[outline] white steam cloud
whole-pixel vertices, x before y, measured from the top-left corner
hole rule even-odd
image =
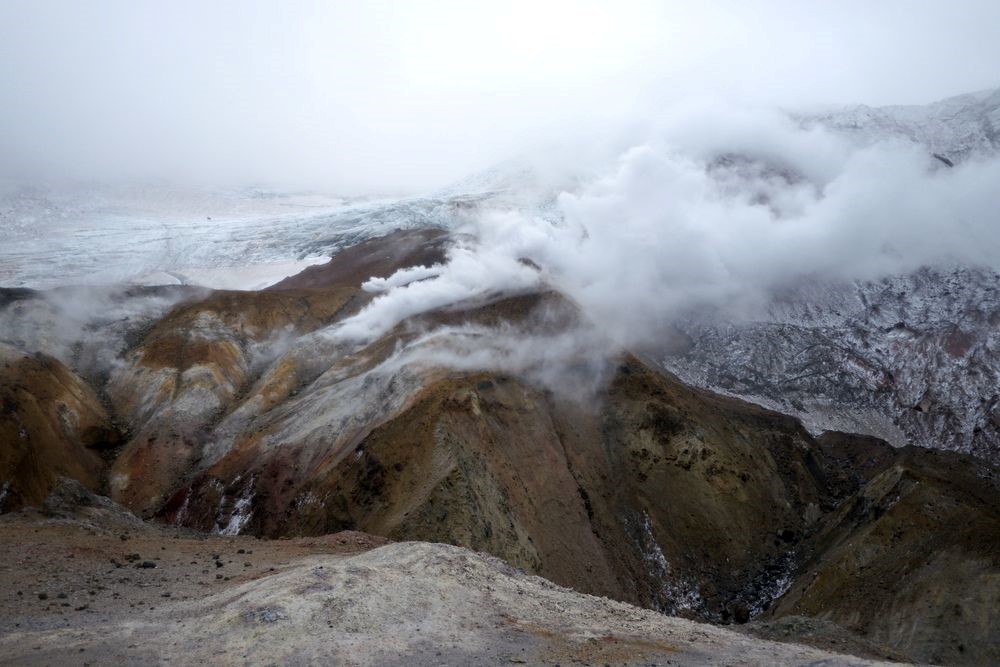
[[[383,336],[397,324],[409,317],[467,300],[480,299],[492,293],[511,293],[525,290],[538,285],[538,272],[520,262],[516,250],[505,243],[490,243],[481,239],[472,247],[460,246],[451,249],[447,263],[434,270],[423,267],[402,269],[386,279],[373,279],[364,284],[367,289],[385,291],[383,295],[373,301],[359,313],[336,326],[331,333],[334,338],[367,342]]]
[[[121,364],[121,354],[156,321],[182,300],[203,297],[207,292],[200,288],[167,287],[163,288],[129,288],[113,286],[61,287],[47,291],[29,292],[0,307],[0,341],[29,354],[42,353],[58,359],[88,379],[97,382]]]
[[[528,327],[503,324],[496,327],[469,325],[458,327],[440,327],[425,333],[400,350],[379,368],[379,372],[393,375],[403,368],[432,370],[442,368],[465,372],[485,371],[512,374],[553,392],[564,398],[579,400],[591,399],[603,388],[609,374],[611,360],[621,351],[597,328],[584,324],[550,333],[541,333]]]
[[[549,284],[569,295],[600,328],[625,347],[652,344],[684,309],[707,306],[728,308],[735,314],[750,314],[781,287],[802,280],[856,280],[909,272],[923,266],[959,264],[1000,268],[1000,159],[982,157],[948,168],[918,145],[889,141],[860,146],[821,129],[805,129],[773,112],[692,108],[660,118],[649,139],[626,149],[597,178],[555,196],[553,208],[481,211],[463,230],[474,240],[455,249],[442,267],[410,269],[368,285],[382,294],[363,311],[330,332],[339,338],[371,341],[407,317],[465,300]],[[592,165],[574,165],[573,171],[601,171]]]

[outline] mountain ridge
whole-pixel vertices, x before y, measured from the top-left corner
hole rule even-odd
[[[371,273],[388,275],[447,253],[448,237],[436,232],[404,231],[371,241],[303,274],[303,282],[264,292],[189,293],[165,312],[154,312],[106,373],[105,395],[116,418],[99,442],[87,441],[66,398],[33,390],[49,420],[25,435],[36,452],[59,433],[82,452],[105,451],[102,476],[80,480],[148,519],[221,535],[253,534],[270,538],[361,530],[398,540],[442,541],[484,551],[564,585],[667,612],[723,623],[824,612],[853,632],[870,633],[912,659],[971,663],[991,655],[987,637],[996,623],[987,598],[968,598],[962,615],[951,618],[922,602],[930,591],[958,591],[949,573],[963,571],[962,585],[986,592],[997,566],[1000,520],[995,483],[981,462],[957,454],[902,450],[850,436],[816,440],[792,417],[691,387],[619,349],[586,346],[592,325],[572,302],[544,287],[478,296],[404,319],[388,331],[358,344],[336,337],[338,323],[362,313],[377,297],[361,287]],[[501,341],[505,331],[515,331],[523,346],[535,341],[561,375],[533,376],[533,357],[521,366],[469,367],[438,353]],[[873,597],[864,580],[843,575],[844,565],[862,556],[838,535],[850,535],[872,572],[901,572],[909,583],[904,596],[890,588]],[[34,402],[19,392],[6,405],[3,421],[15,429]],[[40,501],[46,490],[33,483],[9,497],[22,505]],[[564,351],[551,345],[551,333],[570,332],[578,343]],[[982,635],[970,634],[962,618],[983,618]],[[59,454],[45,473],[53,485],[62,472]],[[589,393],[565,392],[587,384],[596,373],[601,379]],[[954,531],[956,513],[975,527],[969,532]],[[919,564],[936,554],[942,567],[927,570]],[[16,467],[0,471],[5,479],[19,479]],[[897,566],[900,547],[914,559]],[[72,375],[72,371],[53,358],[47,364]],[[274,333],[282,331],[288,342],[276,346]],[[258,358],[263,341],[272,352]],[[610,350],[607,360],[589,354]]]

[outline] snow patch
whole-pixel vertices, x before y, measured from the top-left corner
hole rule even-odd
[[[238,535],[253,515],[252,502],[255,496],[254,488],[256,477],[252,476],[245,484],[240,494],[233,505],[226,525],[220,528],[217,523],[213,532],[223,535]],[[219,513],[221,515],[228,498],[223,497],[220,504]]]
[[[637,543],[651,579],[661,584],[653,604],[657,610],[669,615],[674,615],[683,610],[699,610],[705,605],[696,585],[673,573],[673,569],[667,560],[655,537],[650,516],[644,509],[636,522],[638,528]]]

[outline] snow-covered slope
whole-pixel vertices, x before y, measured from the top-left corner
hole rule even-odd
[[[898,445],[910,444],[970,452],[995,462],[1000,457],[1000,275],[987,269],[927,267],[912,274],[851,283],[809,281],[776,295],[766,310],[745,320],[704,312],[677,323],[685,342],[664,354],[663,364],[690,383],[742,397],[800,417],[815,432],[832,429],[874,434]],[[905,139],[953,162],[995,156],[1000,146],[1000,93],[999,89],[952,97],[926,106],[853,107],[800,116],[802,123],[823,126],[867,144],[882,140]]]
[[[223,191],[193,191],[160,187],[126,188],[94,186],[43,187],[8,183],[0,192],[0,286],[42,288],[71,285],[124,282],[144,284],[195,284],[219,288],[259,289],[318,261],[325,261],[337,249],[397,229],[449,225],[481,201],[495,197],[496,193],[447,193],[440,196],[345,200],[327,196],[273,193],[259,190]]]
[[[687,344],[664,355],[664,365],[690,383],[743,397],[799,417],[812,431],[835,430],[873,434],[898,445],[910,444],[969,452],[997,461],[1000,451],[1000,275],[989,271],[964,269],[938,270],[924,269],[912,275],[850,284],[805,284],[779,296],[764,313],[748,321],[736,322],[706,313],[680,323]]]
[[[851,136],[865,143],[892,138],[902,139],[921,144],[931,151],[955,163],[976,155],[989,155],[1000,149],[1000,88],[951,97],[928,105],[917,105],[874,107],[863,105],[831,109],[798,115],[799,120],[808,125],[820,125]]]

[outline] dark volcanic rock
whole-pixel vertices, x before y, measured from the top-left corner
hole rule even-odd
[[[324,288],[339,285],[358,285],[372,277],[387,277],[401,267],[418,266],[429,266],[445,262],[449,234],[443,229],[410,229],[397,231],[386,236],[366,241],[342,250],[328,263],[309,267],[300,273],[285,279],[268,288],[268,291],[309,288]]]

